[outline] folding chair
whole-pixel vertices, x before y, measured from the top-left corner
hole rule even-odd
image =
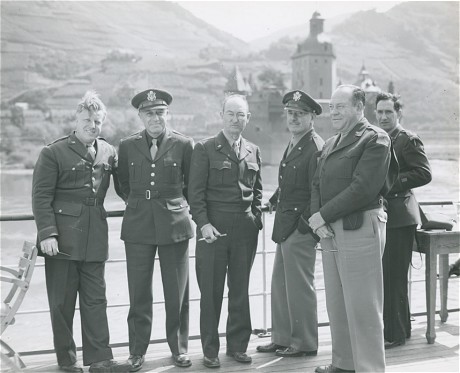
[[[23,247],[23,256],[20,258],[17,270],[1,266],[0,267],[1,274],[7,273],[7,276],[0,276],[0,281],[12,284],[11,288],[6,297],[1,300],[1,318],[0,316],[1,326],[0,340],[1,348],[1,362],[14,371],[19,371],[26,366],[18,354],[5,342],[1,338],[1,336],[8,326],[14,324],[14,317],[20,306],[28,289],[35,266],[38,250],[35,245],[30,242],[25,241]]]

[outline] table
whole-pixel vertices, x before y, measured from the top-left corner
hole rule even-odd
[[[417,245],[414,245],[413,251],[418,251],[425,254],[426,260],[425,281],[426,291],[427,325],[426,338],[429,344],[433,344],[435,340],[436,336],[434,324],[436,309],[437,256],[439,255],[440,259],[439,268],[439,273],[441,300],[441,307],[440,314],[442,323],[446,321],[448,317],[447,304],[447,295],[449,272],[448,254],[453,253],[460,253],[460,231],[430,230],[418,230],[416,234],[417,240]]]

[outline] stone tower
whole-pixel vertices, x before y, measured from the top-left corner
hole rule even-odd
[[[300,89],[306,92],[316,99],[329,99],[336,86],[336,58],[334,53],[332,44],[323,32],[324,20],[316,10],[310,20],[310,32],[306,40],[297,45],[297,49],[292,58],[292,89]]]

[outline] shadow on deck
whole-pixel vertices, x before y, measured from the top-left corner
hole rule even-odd
[[[167,343],[151,344],[146,356],[146,361],[141,372],[201,372],[205,371],[236,372],[250,371],[271,372],[314,372],[315,367],[319,365],[328,365],[331,361],[331,340],[329,327],[319,327],[319,338],[320,344],[317,357],[280,358],[271,353],[265,354],[256,352],[257,345],[270,342],[270,338],[259,338],[252,335],[247,353],[253,357],[252,364],[240,364],[225,355],[225,338],[221,338],[221,347],[220,352],[221,368],[212,370],[205,368],[202,363],[202,353],[200,340],[190,340],[189,345],[189,354],[193,364],[190,368],[178,368],[173,365]],[[417,316],[412,324],[412,338],[403,346],[386,351],[387,372],[459,372],[459,312],[450,313],[446,323],[442,323],[437,315],[436,330],[437,337],[434,344],[428,344],[425,338],[426,326],[426,316]],[[22,356],[27,366],[23,372],[59,372],[54,354]],[[128,347],[113,348],[115,359],[121,361],[126,359],[128,355]],[[89,369],[85,366],[85,372]]]

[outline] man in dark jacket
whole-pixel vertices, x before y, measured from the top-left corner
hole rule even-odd
[[[221,115],[223,120],[223,130],[213,137],[198,142],[193,152],[189,186],[189,197],[192,216],[197,225],[196,268],[198,284],[201,292],[200,311],[200,330],[205,366],[212,368],[221,366],[218,355],[220,345],[218,331],[225,281],[227,275],[228,293],[227,354],[242,363],[251,363],[252,359],[245,353],[252,332],[248,291],[250,274],[257,247],[259,229],[262,229],[261,212],[262,187],[260,171],[261,161],[259,148],[245,139],[241,135],[248,122],[250,115],[245,97],[240,95],[230,95],[225,99]]]
[[[400,123],[402,115],[402,103],[398,98],[388,93],[379,93],[376,98],[376,116],[379,126],[388,133],[392,140],[394,148],[399,164],[399,176],[386,198],[388,218],[386,234],[386,242],[383,260],[384,292],[384,308],[383,315],[384,325],[385,349],[391,348],[405,344],[405,340],[411,336],[411,327],[408,294],[408,271],[412,256],[412,249],[417,225],[421,223],[419,207],[412,189],[426,184],[431,181],[431,173],[430,166],[421,141],[417,135],[403,128]]]
[[[164,293],[166,316],[166,335],[174,363],[177,367],[187,367],[191,365],[191,361],[187,355],[188,347],[189,295],[189,266],[188,243],[193,234],[186,196],[186,192],[193,144],[193,139],[167,128],[168,110],[173,98],[168,92],[156,89],[149,89],[134,96],[131,102],[138,112],[146,129],[121,141],[119,149],[119,179],[121,188],[126,200],[126,208],[122,224],[121,239],[125,241],[130,308],[128,316],[129,340],[131,371],[136,371],[141,369],[150,339],[152,324],[152,279],[156,252],[158,251]]]
[[[386,132],[370,124],[364,117],[365,94],[361,88],[350,85],[342,85],[335,90],[330,101],[330,108],[332,123],[338,134],[327,140],[323,148],[312,185],[310,228],[321,238],[326,300],[332,339],[332,365],[315,368],[317,373],[350,371],[369,372],[381,372],[385,370],[385,360],[383,330],[383,284],[382,259],[385,243],[385,231],[387,216],[383,209],[382,189],[385,185],[391,159],[391,142]]]
[[[130,366],[115,363],[109,343],[109,333],[106,312],[106,289],[104,277],[105,262],[108,257],[108,237],[107,214],[103,206],[104,199],[110,183],[110,175],[114,174],[116,190],[117,155],[115,149],[102,138],[98,137],[106,116],[106,108],[95,92],[90,91],[86,93],[77,107],[76,118],[76,129],[70,135],[57,140],[43,149],[35,166],[33,177],[32,206],[38,232],[38,241],[41,253],[45,258],[45,274],[54,340],[54,345],[60,370],[68,372],[84,372],[77,362],[76,347],[73,338],[73,319],[77,292],[79,296],[82,329],[83,359],[84,365],[90,365],[89,372],[126,372]]]
[[[271,343],[257,347],[258,352],[276,352],[277,356],[292,357],[316,355],[318,346],[317,303],[314,279],[316,252],[315,248],[317,241],[309,227],[311,184],[317,162],[317,153],[325,143],[316,133],[313,126],[316,115],[320,115],[322,111],[321,105],[303,91],[298,90],[287,93],[283,98],[287,121],[287,127],[291,134],[291,139],[281,161],[279,168],[279,186],[269,201],[269,207],[276,206],[276,210],[272,238],[277,243],[271,283],[271,306],[272,320]]]

